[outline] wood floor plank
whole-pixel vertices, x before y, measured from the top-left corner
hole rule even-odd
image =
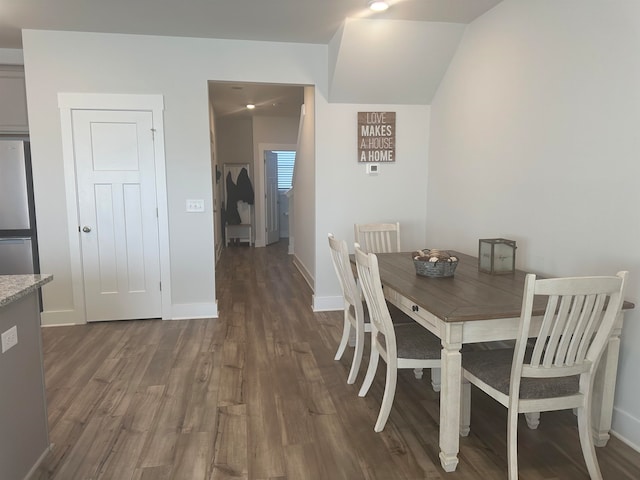
[[[232,341],[227,341],[223,346],[221,360],[223,364],[217,368],[220,370],[218,393],[218,405],[235,405],[244,403],[244,380],[245,368],[246,344]]]
[[[220,405],[219,396],[219,389],[221,373],[221,369],[213,367],[221,362],[221,355],[215,352],[202,351],[196,360],[193,380],[189,388],[191,389],[190,398],[185,414],[182,429],[182,433],[199,432],[216,432],[217,418],[218,409],[211,406]]]
[[[247,420],[246,405],[231,405],[218,408],[218,416],[219,422],[216,430],[215,445],[210,478],[214,480],[241,479],[248,479],[248,459]]]
[[[182,480],[207,479],[211,477],[213,451],[213,438],[206,432],[191,432],[180,434],[176,448],[176,453],[171,476],[172,480]]]
[[[127,480],[134,477],[136,470],[136,466],[146,439],[147,432],[130,431],[122,427],[118,432],[116,439],[110,451],[105,458],[101,468],[96,477],[102,480]]]
[[[172,470],[175,457],[175,451],[180,433],[176,431],[168,431],[164,429],[157,428],[153,428],[146,437],[145,442],[140,457],[137,462],[137,466],[142,468],[153,467],[167,467]]]
[[[506,480],[506,410],[480,391],[473,390],[471,434],[461,439],[458,470],[447,474],[440,468],[438,440],[439,394],[431,388],[429,371],[418,381],[410,370],[399,371],[396,397],[384,432],[373,432],[384,388],[384,362],[380,364],[369,393],[363,399],[357,395],[369,361],[366,347],[356,385],[345,384],[354,349],[348,348],[340,362],[333,359],[342,331],[342,312],[311,312],[312,290],[294,266],[284,242],[264,248],[236,247],[225,248],[215,270],[219,318],[169,322],[160,320],[113,322],[43,329],[43,345],[51,440],[53,448],[31,480],[401,480]],[[520,477],[524,480],[584,480],[589,478],[581,454],[575,416],[569,411],[543,414],[538,430],[529,430],[523,419],[519,431]],[[596,449],[605,480],[640,479],[640,454],[613,437],[606,447]]]
[[[171,480],[172,467],[168,465],[164,466],[150,467],[142,467],[135,470],[132,480]]]
[[[69,453],[68,460],[63,463],[58,473],[59,478],[78,479],[89,479],[98,478],[98,474],[116,442],[120,428],[120,419],[115,417],[96,415],[89,419],[77,441]]]
[[[154,422],[157,412],[161,404],[161,400],[165,389],[164,385],[154,385],[146,387],[138,387],[129,405],[129,408],[123,416],[122,423],[123,428],[134,433],[145,433],[150,431]]]

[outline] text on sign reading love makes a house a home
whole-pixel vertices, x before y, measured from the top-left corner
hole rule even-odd
[[[358,162],[395,162],[396,115],[396,112],[358,112]]]

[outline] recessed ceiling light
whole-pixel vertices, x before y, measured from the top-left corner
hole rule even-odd
[[[368,3],[369,8],[374,11],[383,11],[388,9],[389,8],[389,4],[384,0],[370,0]]]
[[[253,104],[248,104],[247,103],[246,108],[250,110],[255,109],[255,105]]]

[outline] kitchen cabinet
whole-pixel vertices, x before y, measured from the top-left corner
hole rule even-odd
[[[28,134],[28,124],[25,80],[24,67],[19,65],[0,65],[0,106],[0,134]]]
[[[23,480],[31,475],[49,452],[50,447],[43,367],[39,303],[37,289],[52,279],[52,275],[0,275],[0,331],[2,338],[2,347],[0,355],[0,479],[5,480]]]

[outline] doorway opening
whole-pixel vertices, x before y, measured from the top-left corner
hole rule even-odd
[[[263,247],[268,244],[267,239],[266,198],[268,193],[265,189],[266,179],[264,150],[296,150],[299,138],[302,106],[304,102],[305,86],[295,85],[218,81],[209,81],[210,130],[211,138],[212,172],[216,166],[221,173],[225,164],[250,164],[249,173],[255,192],[255,200],[252,233],[255,247]],[[220,240],[224,238],[224,228],[221,213],[227,211],[226,199],[223,194],[225,178],[214,178],[214,204],[216,236],[216,257],[219,258],[223,245]],[[249,103],[255,104],[255,109],[249,110],[245,107]],[[277,186],[273,204],[277,206]]]
[[[293,185],[293,181],[296,153],[292,148],[284,150],[264,150],[265,172],[265,192],[267,192],[266,209],[265,213],[267,229],[266,234],[266,244],[269,245],[289,236],[289,193]]]

